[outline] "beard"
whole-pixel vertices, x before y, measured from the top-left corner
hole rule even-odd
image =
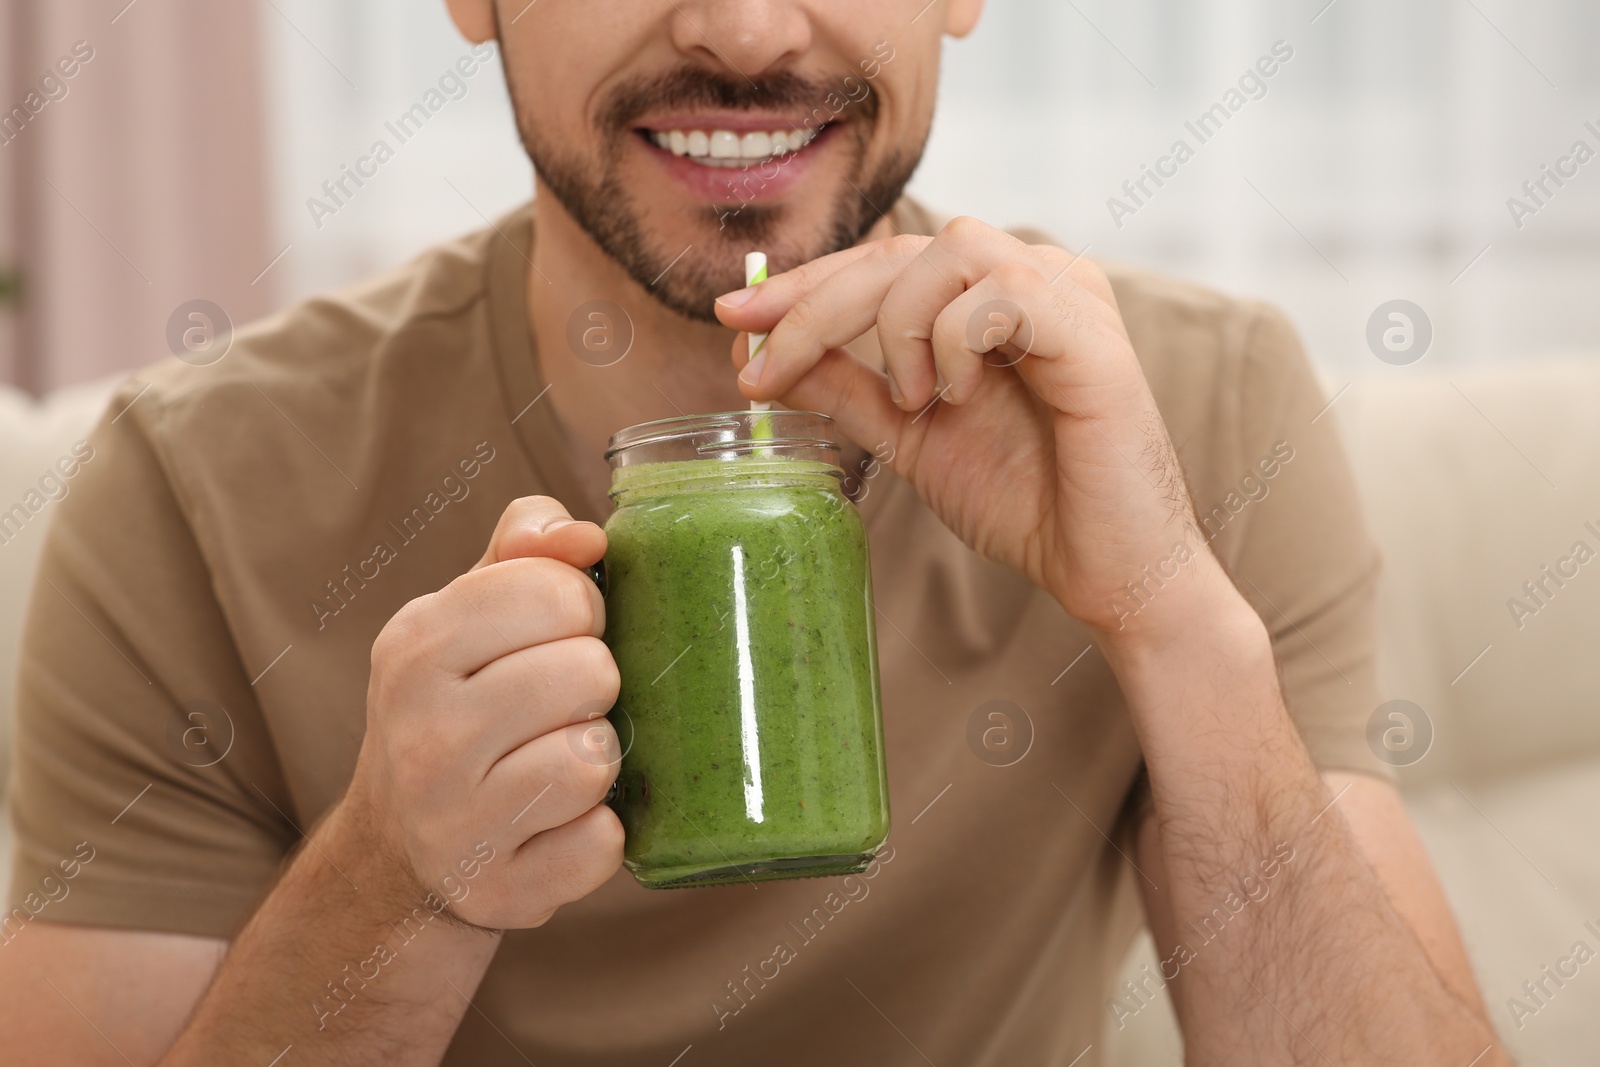
[[[899,198],[921,158],[927,131],[913,147],[890,150],[880,162],[868,163],[868,147],[881,111],[876,91],[847,105],[856,114],[833,130],[851,161],[848,177],[818,219],[799,217],[790,206],[752,204],[737,195],[740,184],[759,189],[761,167],[783,166],[785,157],[730,172],[728,201],[704,208],[708,236],[694,240],[694,254],[666,245],[646,226],[640,206],[620,175],[634,120],[655,107],[781,110],[810,112],[834,89],[784,70],[754,80],[730,79],[694,66],[628,82],[611,91],[597,114],[602,147],[599,159],[593,161],[559,150],[541,136],[511,82],[513,66],[505,64],[520,139],[539,177],[578,225],[653,298],[671,310],[690,319],[715,324],[714,298],[744,286],[743,254],[757,247],[767,252],[772,275],[856,244]]]

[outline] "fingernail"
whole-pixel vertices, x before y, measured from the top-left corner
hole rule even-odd
[[[746,288],[726,294],[717,298],[715,303],[728,308],[738,308],[749,302],[755,295],[757,287],[751,286]]]
[[[563,518],[561,519],[554,519],[546,523],[542,528],[540,532],[548,534],[556,531],[567,526],[575,524],[577,520],[569,518]]]
[[[739,375],[739,380],[747,385],[754,386],[759,385],[761,375],[767,356],[766,351],[760,351],[747,365]]]
[[[943,378],[942,373],[936,372],[936,383],[935,381],[936,394],[941,396],[949,387]]]
[[[896,405],[902,404],[904,399],[903,394],[892,373],[886,369],[885,373],[887,378],[888,389],[892,400]]]

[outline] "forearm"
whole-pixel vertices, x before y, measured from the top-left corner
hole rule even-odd
[[[1269,1062],[1469,1063],[1494,1040],[1470,987],[1470,976],[1443,975],[1391,903],[1313,762],[1284,705],[1265,628],[1210,559],[1188,581],[1163,592],[1162,609],[1175,624],[1163,627],[1150,620],[1134,638],[1106,635],[1100,643],[1123,688],[1146,758],[1152,796],[1156,891],[1144,886],[1162,967],[1185,1031],[1190,1063]],[[1476,1064],[1504,1063],[1491,1051]]]
[[[455,922],[444,909],[444,893],[418,886],[408,872],[373,848],[374,835],[359,814],[341,803],[310,835],[265,901],[238,936],[196,1012],[162,1065],[168,1067],[224,1063],[271,1063],[292,1044],[294,1064],[383,1064],[387,1067],[420,1067],[439,1063],[498,944],[499,936]]]

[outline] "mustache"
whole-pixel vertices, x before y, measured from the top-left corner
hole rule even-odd
[[[640,77],[615,87],[598,113],[602,127],[618,133],[631,127],[640,116],[658,108],[687,109],[698,107],[732,110],[804,111],[808,116],[820,116],[817,126],[834,119],[844,108],[827,106],[828,97],[848,101],[848,107],[869,123],[876,120],[879,110],[878,96],[857,73],[842,74],[832,82],[808,77],[792,71],[777,71],[752,78],[728,77],[700,67],[683,67],[664,75]]]

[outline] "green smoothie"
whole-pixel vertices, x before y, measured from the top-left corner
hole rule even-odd
[[[623,685],[612,716],[625,750],[613,804],[626,830],[625,863],[644,886],[661,887],[845,873],[864,869],[888,833],[888,809],[870,575],[862,520],[840,490],[837,466],[758,454],[736,458],[644,463],[615,470],[612,492],[618,506],[608,523],[606,640],[617,660]]]

